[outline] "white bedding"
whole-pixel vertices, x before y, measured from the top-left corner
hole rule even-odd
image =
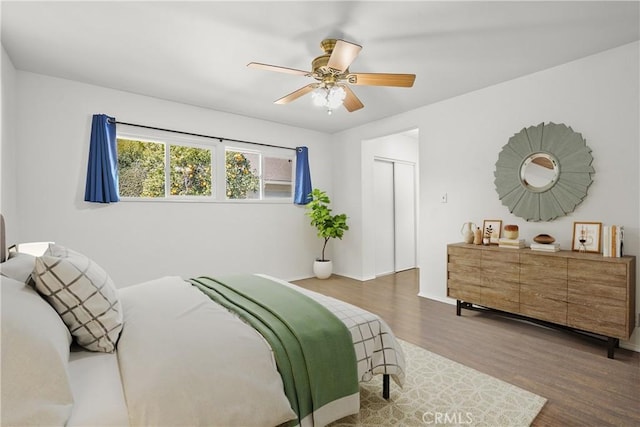
[[[69,378],[72,390],[74,402],[71,416],[67,423],[67,427],[84,427],[88,426],[97,427],[125,427],[129,425],[127,406],[125,400],[116,353],[91,352],[79,349],[70,352],[69,363]]]
[[[124,314],[124,327],[119,340],[117,351],[131,425],[176,426],[275,426],[296,417],[284,393],[282,382],[269,346],[259,333],[221,306],[212,302],[205,294],[179,277],[166,277],[160,279],[121,289],[120,296]]]
[[[69,426],[113,426],[140,425],[274,426],[296,417],[286,398],[270,347],[259,333],[179,277],[165,277],[118,290],[125,317],[117,352],[113,354],[99,354],[87,352],[72,352],[70,364],[70,373],[75,402]],[[278,279],[262,275],[287,286],[294,288],[329,308],[350,330],[356,351],[359,379],[366,382],[375,374],[389,374],[400,386],[404,381],[404,357],[401,349],[387,324],[377,316],[352,305],[299,287]],[[326,419],[332,421],[345,416],[345,407],[338,407],[335,414],[326,414]],[[347,413],[356,413],[359,408],[351,406]]]

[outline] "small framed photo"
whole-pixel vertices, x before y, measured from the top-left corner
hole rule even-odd
[[[501,234],[502,220],[484,220],[483,225],[483,241],[485,238],[489,238],[489,243],[498,245]]]
[[[601,232],[602,222],[574,222],[573,229],[572,251],[584,252],[599,253],[601,252]]]

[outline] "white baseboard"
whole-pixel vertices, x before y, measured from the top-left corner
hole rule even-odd
[[[626,349],[636,352],[639,352],[640,354],[640,345],[638,345],[628,341],[621,341],[620,343],[620,347]]]
[[[425,294],[421,292],[420,292],[416,295],[423,298],[434,300],[452,305],[456,305],[456,300],[447,297],[443,297],[432,295]]]

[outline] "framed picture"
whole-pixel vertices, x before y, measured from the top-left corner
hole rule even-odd
[[[573,229],[572,251],[600,253],[601,249],[601,230],[602,222],[574,222]]]
[[[489,244],[499,244],[499,239],[501,235],[502,220],[484,220],[483,225],[483,239],[489,237]]]

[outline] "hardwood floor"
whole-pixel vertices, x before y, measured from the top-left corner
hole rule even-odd
[[[293,282],[299,286],[341,299],[379,315],[391,326],[397,337],[443,356],[547,398],[548,402],[534,422],[533,426],[640,426],[640,354],[626,349],[616,349],[614,360],[606,358],[606,345],[602,342],[491,313],[464,310],[461,317],[455,316],[455,306],[417,296],[419,288],[418,270],[410,270],[364,282],[333,275],[327,280],[309,279]]]

